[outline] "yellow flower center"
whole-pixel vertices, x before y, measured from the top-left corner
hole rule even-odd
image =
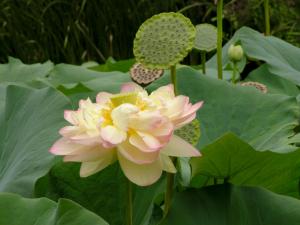
[[[114,107],[116,107],[122,104],[127,103],[131,104],[136,105],[137,99],[137,93],[135,92],[129,92],[131,93],[127,93],[117,94],[110,98],[111,101]]]

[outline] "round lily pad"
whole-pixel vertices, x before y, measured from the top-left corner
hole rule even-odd
[[[195,44],[194,48],[198,50],[203,51],[209,52],[217,48],[217,28],[214,26],[210,24],[205,24],[200,24],[196,26],[196,35]]]
[[[183,139],[189,143],[195,146],[196,146],[199,140],[201,133],[200,128],[200,124],[198,120],[196,119],[195,118],[192,122],[186,125],[175,131],[175,134]]]
[[[130,71],[130,75],[133,81],[134,81],[139,84],[143,85],[147,85],[149,84],[163,75],[164,71],[163,69],[150,69],[143,66],[144,65],[140,63],[136,63],[131,67]]]
[[[179,13],[170,12],[168,13],[163,13],[155,15],[143,23],[136,34],[133,51],[137,61],[149,68],[166,69],[176,64],[184,58],[192,48],[193,48],[196,34],[195,28],[189,19]]]

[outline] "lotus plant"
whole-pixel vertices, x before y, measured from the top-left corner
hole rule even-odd
[[[193,105],[189,102],[189,98],[183,95],[175,96],[173,86],[171,85],[161,87],[149,95],[144,89],[133,83],[128,83],[123,85],[119,94],[113,94],[105,92],[100,92],[97,96],[95,104],[89,99],[80,101],[78,110],[74,111],[68,110],[64,112],[64,118],[71,124],[60,130],[61,138],[54,144],[50,150],[51,153],[64,156],[64,162],[81,162],[80,177],[86,177],[96,173],[118,160],[125,175],[131,182],[141,186],[146,186],[154,183],[160,178],[162,171],[166,171],[170,173],[175,173],[176,169],[170,157],[191,157],[200,156],[200,153],[193,146],[174,134],[174,130],[179,128],[192,121],[196,116],[196,111],[202,106],[203,102],[199,102]]]

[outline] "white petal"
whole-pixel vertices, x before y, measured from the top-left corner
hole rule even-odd
[[[65,138],[61,138],[57,141],[56,141],[49,151],[53,154],[58,155],[67,155],[74,154],[77,152],[81,152],[87,150],[85,149],[89,149],[89,147],[75,143],[74,143],[69,140]]]
[[[77,118],[77,113],[76,111],[66,110],[64,112],[64,116],[65,120],[66,120],[73,125],[76,125],[78,123]]]
[[[176,169],[172,161],[169,156],[162,154],[160,154],[160,159],[162,167],[163,170],[170,173],[176,173]]]
[[[144,152],[132,145],[127,141],[125,142],[124,142],[118,146],[118,151],[125,157],[129,160],[137,164],[140,164],[151,163],[158,159],[159,153],[159,151],[153,152]]]
[[[161,151],[161,153],[169,156],[184,157],[194,157],[201,156],[200,152],[190,144],[181,138],[175,135],[173,135],[170,141]]]
[[[104,104],[109,100],[111,96],[114,96],[110,93],[106,92],[101,92],[99,93],[98,93],[96,98],[96,102],[100,104]]]
[[[141,136],[137,134],[134,134],[130,136],[129,139],[130,144],[134,145],[136,147],[142,151],[147,152],[151,152],[158,151],[160,146],[155,147],[157,148],[152,148],[146,143],[145,142]]]
[[[129,117],[133,114],[137,113],[139,110],[139,108],[131,104],[125,103],[117,107],[112,111],[111,115],[113,122],[114,125],[120,129],[125,131],[127,129],[129,121]]]
[[[123,84],[121,88],[121,93],[134,92],[144,91],[142,90],[144,89],[140,86],[132,82],[128,82],[128,83]]]
[[[165,122],[166,122],[166,118],[161,115],[159,111],[143,111],[136,113],[137,114],[131,116],[129,123],[129,127],[134,129],[137,130],[143,131],[147,131],[158,128]]]
[[[150,94],[150,98],[156,99],[167,100],[171,99],[175,97],[173,85],[172,84],[168,84],[170,85],[163,86],[154,91]]]
[[[116,153],[116,149],[106,149],[99,145],[97,145],[87,151],[83,152],[81,152],[78,154],[65,156],[64,159],[65,162],[84,162],[97,161],[102,159],[100,158],[113,157]]]
[[[83,162],[81,165],[80,172],[80,176],[82,177],[86,177],[94,174],[98,172],[116,161],[116,154],[109,154],[111,155],[107,155],[107,157],[103,157],[101,158],[97,161],[87,162]]]
[[[127,135],[126,132],[123,131],[113,126],[109,125],[101,129],[101,137],[106,141],[112,144],[118,144],[126,140]]]
[[[160,162],[160,160],[157,160],[152,163],[148,164],[136,164],[126,159],[122,154],[118,153],[118,157],[120,165],[124,173],[129,180],[134,183],[140,186],[147,186],[152,184],[156,182],[160,177],[162,173],[162,168]]]

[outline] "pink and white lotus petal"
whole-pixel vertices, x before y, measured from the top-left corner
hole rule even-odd
[[[132,82],[130,82],[123,84],[121,87],[121,93],[136,92],[144,91],[144,89],[140,86]]]
[[[148,145],[151,140],[148,140],[148,143],[145,142],[145,138],[144,140],[140,135],[136,134],[134,134],[130,136],[129,139],[130,144],[131,144],[137,148],[144,152],[153,152],[158,151],[160,150],[159,145],[160,147],[160,143],[157,142],[157,140],[153,141],[152,146],[153,144],[153,148],[152,148]]]
[[[196,118],[196,114],[191,114],[193,115],[189,115],[188,117],[181,118],[177,120],[176,120],[172,122],[175,124],[175,129],[178,129],[191,122]]]
[[[190,144],[181,138],[175,135],[173,135],[170,141],[161,151],[161,153],[167,155],[167,156],[186,157],[197,157],[201,156],[200,152]]]
[[[96,173],[102,170],[108,166],[114,163],[117,159],[116,154],[110,154],[105,157],[101,158],[96,161],[83,162],[81,165],[80,170],[80,177],[87,177]]]
[[[171,136],[173,134],[174,126],[169,120],[167,123],[164,123],[159,127],[150,131],[151,134],[155,134],[158,137],[167,138]]]
[[[74,125],[78,124],[77,115],[77,111],[67,110],[65,110],[64,113],[64,119],[66,120],[73,125]]]
[[[203,103],[203,101],[202,101],[192,105],[191,105],[187,108],[185,110],[183,114],[178,118],[174,120],[173,119],[173,124],[174,122],[176,128],[179,128],[189,123],[196,118],[196,111],[202,107]]]
[[[95,145],[97,146],[92,147],[84,152],[75,153],[74,155],[67,155],[64,157],[64,161],[67,162],[84,162],[97,161],[102,158],[111,157],[113,157],[109,155],[115,155],[116,157],[116,150],[115,148],[107,149],[99,145]]]
[[[93,146],[97,144],[102,144],[103,140],[101,138],[100,134],[96,135],[98,136],[92,136],[92,137],[87,134],[81,134],[79,135],[73,136],[69,138],[72,142],[83,145],[89,146]]]
[[[158,159],[159,155],[159,151],[153,152],[144,152],[132,145],[127,141],[124,142],[118,146],[118,150],[120,154],[121,154],[127,159],[137,164],[153,163],[154,161]]]
[[[198,102],[196,104],[192,105],[191,104],[187,106],[184,110],[184,112],[182,116],[183,117],[189,116],[190,115],[196,113],[196,111],[200,109],[203,106],[204,102],[202,101]]]
[[[111,97],[114,96],[110,93],[106,92],[101,92],[97,94],[96,98],[96,102],[100,104],[104,104],[108,102]]]
[[[155,129],[158,129],[163,125],[169,121],[164,117],[161,115],[159,111],[141,111],[132,116],[130,120],[128,126],[132,129],[143,131],[147,131]]]
[[[112,110],[111,117],[115,126],[124,131],[127,131],[129,120],[129,118],[130,116],[139,112],[139,108],[138,107],[131,104],[126,103],[119,106]]]
[[[127,136],[127,133],[119,129],[114,126],[109,125],[101,129],[101,138],[105,141],[112,144],[112,145],[116,145],[126,140]]]
[[[87,98],[86,100],[80,100],[79,103],[79,107],[80,109],[84,108],[88,108],[93,106],[93,102],[89,99],[91,98]]]
[[[79,134],[80,132],[81,134],[81,129],[79,127],[75,126],[66,126],[64,127],[59,130],[59,134],[64,137],[71,137]]]
[[[161,165],[163,170],[170,173],[176,173],[177,170],[176,169],[172,161],[169,156],[162,154],[160,154],[160,159]]]
[[[162,113],[168,117],[171,120],[175,119],[182,115],[185,105],[189,102],[189,98],[185,96],[177,96],[177,97],[173,99],[168,101],[165,108],[162,108]]]
[[[126,177],[132,182],[140,186],[146,186],[150,185],[154,183],[159,179],[162,174],[162,169],[160,161],[161,160],[157,160],[152,163],[146,164],[136,164],[125,158],[122,154],[118,153],[118,159],[121,167]]]
[[[149,97],[156,100],[160,100],[164,101],[166,100],[173,99],[175,96],[174,92],[174,88],[172,84],[168,84],[170,85],[163,86],[152,92]]]
[[[68,155],[75,154],[81,152],[85,152],[88,147],[87,146],[79,145],[75,143],[72,142],[66,138],[62,137],[53,144],[49,151],[53,154],[58,155]]]
[[[150,149],[156,150],[161,149],[161,148],[163,145],[164,144],[160,143],[159,139],[158,139],[154,136],[155,134],[153,135],[149,134],[149,133],[137,131],[136,133],[142,138],[144,142],[149,148]]]

